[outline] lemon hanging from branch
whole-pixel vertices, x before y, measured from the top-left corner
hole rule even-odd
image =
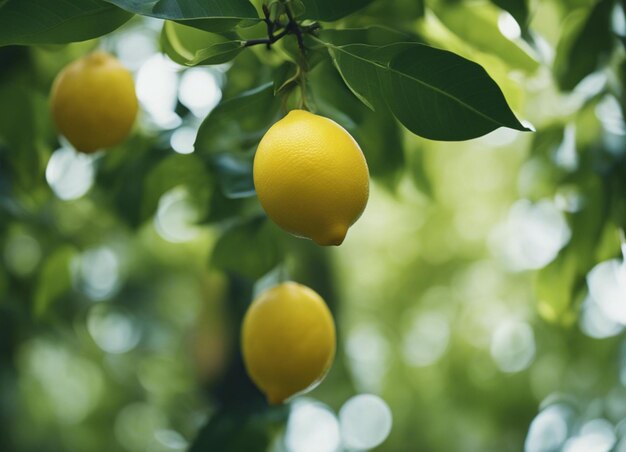
[[[116,58],[107,53],[98,51],[88,55],[70,64],[59,73],[54,81],[51,93],[51,109],[54,120],[59,130],[78,151],[89,153],[121,143],[129,135],[138,111],[138,104],[132,75]]]
[[[311,239],[320,245],[341,245],[350,226],[360,217],[366,206],[369,194],[369,175],[366,160],[358,144],[348,132],[332,120],[303,110],[293,110],[269,129],[260,142],[255,156],[253,170],[255,188],[259,199],[268,216],[282,228],[294,235]]]
[[[331,365],[335,355],[336,339],[334,322],[331,314],[323,299],[310,288],[293,282],[286,282],[266,291],[253,301],[245,315],[242,328],[242,352],[247,371],[253,381],[266,395],[271,404],[281,403],[292,396],[312,388],[323,379]]]

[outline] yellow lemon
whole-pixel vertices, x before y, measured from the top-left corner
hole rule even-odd
[[[242,352],[247,371],[253,381],[266,395],[270,404],[281,403],[288,398],[313,387],[322,380],[331,365],[335,354],[336,342],[334,321],[330,312],[323,299],[310,288],[293,282],[287,282],[272,288],[263,293],[253,301],[245,315],[242,328]]]
[[[301,110],[293,110],[269,129],[260,142],[254,160],[253,172],[255,188],[259,199],[268,216],[283,229],[297,236],[309,238],[321,245],[341,245],[348,229],[361,215],[367,203],[369,192],[369,176],[367,164],[359,145],[347,131],[330,119]]]
[[[138,109],[138,104],[132,75],[114,56],[103,52],[95,52],[68,65],[57,76],[53,84],[51,94],[51,109],[54,120],[59,130],[78,151],[88,153],[118,144],[126,138],[132,128]]]

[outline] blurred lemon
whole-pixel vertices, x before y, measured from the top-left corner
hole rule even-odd
[[[258,197],[268,216],[281,227],[294,235],[309,238],[321,245],[338,245],[342,243],[349,227],[360,217],[367,203],[369,192],[369,177],[367,164],[359,145],[347,131],[330,119],[301,110],[293,110],[269,129],[260,142],[254,160],[254,183]]]
[[[68,65],[57,76],[53,84],[51,94],[51,109],[54,120],[59,130],[78,151],[88,153],[118,144],[126,138],[132,128],[138,109],[138,104],[133,80],[129,71],[112,55],[102,52],[94,52]]]
[[[253,301],[245,315],[242,328],[242,352],[247,371],[253,381],[266,395],[270,404],[277,404],[296,394],[312,388],[324,377],[334,358],[336,343],[334,322],[331,314],[323,299],[310,288],[293,282],[286,282],[266,291]]]

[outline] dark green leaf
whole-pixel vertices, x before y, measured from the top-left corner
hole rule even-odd
[[[222,153],[214,156],[212,160],[214,169],[224,195],[229,198],[243,198],[255,195],[255,190],[252,172],[254,153]]]
[[[303,15],[304,18],[315,20],[332,21],[342,18],[368,5],[373,0],[343,0],[339,1],[335,0],[301,0],[305,8]]]
[[[329,47],[329,51],[336,66],[343,79],[355,96],[371,109],[379,111],[384,108],[386,104],[383,96],[381,82],[379,78],[379,68],[385,70],[385,65],[378,63],[376,57],[379,47],[355,44],[356,45],[335,46]]]
[[[329,45],[331,54],[340,73],[355,95],[371,108],[378,109],[385,102],[399,121],[411,131],[426,138],[449,141],[476,138],[503,126],[518,130],[528,130],[515,118],[498,86],[481,66],[450,52],[415,43],[400,43],[382,47],[377,47],[357,44],[342,46]]]
[[[259,216],[233,225],[225,231],[218,240],[213,251],[211,264],[224,271],[241,275],[253,279],[257,279],[272,269],[281,261],[283,257],[276,228],[264,217]]]
[[[62,246],[52,253],[43,266],[38,278],[37,287],[34,298],[34,315],[39,316],[45,314],[50,305],[71,288],[70,262],[76,254],[76,250],[68,246]]]
[[[285,62],[276,70],[274,78],[274,96],[280,93],[284,90],[289,90],[296,85],[298,79],[300,74],[298,66],[293,63],[289,62]]]
[[[319,113],[336,121],[349,131],[356,139],[364,153],[372,176],[393,186],[404,167],[404,148],[401,129],[391,114],[385,110],[373,112],[355,98],[329,62],[318,66],[309,76],[310,85],[315,96],[314,100]]]
[[[61,1],[39,0],[8,0],[0,5],[0,46],[12,44],[30,44],[63,43],[88,40],[108,33],[116,29],[130,19],[133,15],[101,0],[65,0]]]
[[[323,41],[331,43],[336,46],[347,45],[357,43],[381,46],[392,44],[399,42],[421,42],[419,37],[389,27],[373,25],[362,28],[336,29],[324,29],[319,32],[319,36]]]
[[[212,154],[227,153],[239,151],[246,151],[255,148],[263,134],[277,118],[279,107],[279,100],[274,96],[272,83],[257,88],[220,103],[207,117],[200,126],[194,146],[200,155],[207,156]]]
[[[170,21],[165,21],[161,35],[161,43],[163,51],[174,61],[182,65],[192,66],[197,65],[221,64],[231,60],[243,49],[244,42],[235,38],[235,36],[226,36],[201,30]]]
[[[49,155],[48,143],[55,134],[48,111],[48,100],[46,94],[30,89],[28,85],[28,79],[20,77],[15,83],[8,83],[0,84],[0,97],[3,106],[10,106],[10,108],[0,108],[0,146],[4,144],[6,148],[6,160],[10,168],[13,183],[23,188],[31,189],[42,182],[45,169]]]
[[[259,21],[255,7],[247,0],[105,0],[133,13],[163,19],[179,21],[191,26],[213,32],[229,30],[244,21]]]
[[[578,10],[570,14],[563,25],[561,37],[558,44],[554,66],[554,74],[561,90],[571,90],[585,77],[596,70],[603,61],[607,60],[613,48],[615,40],[611,30],[611,14],[613,6],[613,0],[600,0],[587,16],[586,12]]]
[[[237,41],[227,41],[214,44],[199,51],[189,65],[208,65],[221,64],[230,61],[240,53],[244,48],[244,42],[236,40]]]

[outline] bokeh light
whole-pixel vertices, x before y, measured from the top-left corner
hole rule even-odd
[[[163,195],[160,199],[156,215],[154,219],[155,227],[160,236],[165,240],[176,243],[192,240],[199,234],[199,227],[195,225],[199,218],[199,213],[196,207],[191,203],[187,190],[183,187],[176,187]]]
[[[599,263],[587,274],[587,283],[590,295],[602,311],[605,316],[612,321],[622,324],[626,324],[626,268],[620,260],[614,259]]]
[[[181,103],[187,107],[197,118],[204,118],[219,102],[221,98],[221,90],[216,75],[211,69],[203,68],[193,68],[185,71],[181,77],[178,95]]]
[[[188,126],[184,126],[177,129],[173,132],[170,139],[170,143],[174,151],[180,154],[190,154],[194,152],[194,142],[196,138],[197,129]]]
[[[521,38],[521,28],[517,22],[510,13],[506,12],[501,12],[498,18],[498,27],[501,33],[507,38],[511,40],[515,40]]]
[[[507,321],[500,324],[492,336],[491,349],[491,354],[499,369],[504,372],[518,372],[528,368],[535,356],[536,348],[533,330],[531,326],[526,322],[512,321]]]
[[[94,340],[101,349],[108,353],[124,353],[132,349],[138,344],[140,337],[140,333],[136,323],[130,315],[119,308],[113,308],[107,305],[101,304],[92,307],[89,312],[87,320],[87,324],[88,330]]]
[[[285,445],[288,452],[338,452],[340,444],[340,436],[339,425],[336,417],[332,411],[325,405],[309,399],[303,398],[295,401],[292,405],[285,436]]]
[[[404,337],[403,350],[404,357],[408,364],[419,367],[433,364],[442,356],[448,345],[450,333],[449,322],[446,315],[440,312],[432,311],[434,312],[419,313],[415,316],[411,325]]]
[[[137,72],[136,81],[136,87],[137,95],[143,110],[149,113],[151,120],[159,127],[165,129],[171,129],[176,127],[181,124],[181,119],[175,112],[177,101],[178,79],[178,70],[176,65],[161,54],[155,54],[148,59]]]
[[[46,179],[50,187],[59,199],[66,200],[71,200],[79,198],[86,194],[94,183],[94,155],[88,155],[80,153],[69,147],[62,147],[54,152],[50,158],[46,170]]]
[[[74,274],[78,285],[81,290],[94,301],[98,301],[106,299],[112,296],[119,288],[121,284],[120,277],[120,264],[117,255],[109,247],[101,247],[99,248],[89,249],[85,251],[73,261]]]
[[[380,397],[370,394],[364,394],[351,397],[342,407],[339,413],[339,421],[342,443],[345,448],[349,449],[362,450],[374,448],[380,445],[388,436],[392,427],[392,416],[391,411],[388,406]]]
[[[374,392],[378,391],[385,375],[389,357],[390,347],[388,341],[375,325],[362,324],[349,332],[346,344],[346,352],[349,358],[352,371],[355,379],[361,390],[369,392]]]
[[[581,309],[579,320],[580,327],[583,332],[590,337],[601,339],[615,336],[619,334],[623,331],[623,325],[607,316],[602,309],[594,299],[588,296],[585,300]]]
[[[496,254],[501,255],[505,263],[513,270],[523,270],[540,268],[551,262],[556,256],[559,251],[569,240],[571,236],[571,232],[562,212],[551,201],[543,200],[534,204],[526,200],[519,200],[511,207],[507,220],[495,230],[492,239]]]
[[[525,452],[550,452],[559,450],[565,442],[568,436],[568,420],[571,416],[571,411],[567,406],[557,404],[549,406],[540,412],[531,422],[524,446]]]
[[[610,452],[616,441],[616,437],[613,425],[605,419],[594,419],[585,423],[581,428],[579,434],[568,439],[563,448],[563,452]]]

